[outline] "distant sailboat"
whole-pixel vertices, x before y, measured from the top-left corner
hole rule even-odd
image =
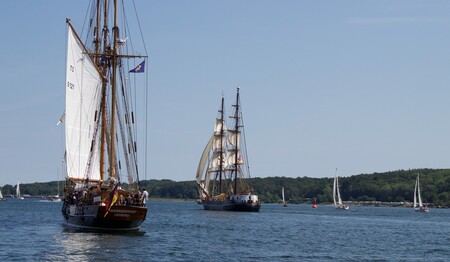
[[[317,208],[317,204],[316,199],[316,198],[313,199],[313,203],[312,208]]]
[[[428,207],[424,206],[423,205],[421,197],[420,190],[419,174],[418,173],[416,180],[414,192],[414,210],[417,212],[429,212],[429,211]]]
[[[53,196],[49,196],[47,199],[51,202],[60,202],[62,201],[60,196],[59,193],[59,182],[57,179],[56,183],[57,181],[57,194]]]
[[[338,174],[337,169],[336,167],[335,179],[334,177],[333,194],[333,199],[335,207],[339,209],[348,210],[349,208],[349,206],[343,204],[340,196],[338,178]],[[336,199],[337,197],[337,201]]]
[[[284,187],[282,187],[282,195],[283,207],[287,207],[288,205],[287,206],[287,201],[285,200]]]
[[[23,200],[24,198],[25,197],[21,196],[20,191],[20,185],[19,181],[18,181],[16,189],[16,197],[19,199]]]
[[[1,190],[0,191],[0,201],[6,201],[6,198],[3,197]]]

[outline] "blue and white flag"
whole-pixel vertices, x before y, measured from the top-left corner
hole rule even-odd
[[[145,68],[145,60],[133,69],[128,72],[130,73],[143,73]]]

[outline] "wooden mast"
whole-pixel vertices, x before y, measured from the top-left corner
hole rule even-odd
[[[234,193],[237,194],[237,183],[238,163],[238,154],[239,150],[238,146],[239,132],[239,88],[237,88],[237,92],[236,103],[235,108],[236,106],[235,115],[235,133],[236,131],[235,138],[235,145],[236,149],[235,156],[235,161],[234,166],[235,164],[235,168],[234,173],[235,171],[234,180]]]
[[[117,24],[117,15],[118,9],[117,4],[117,0],[114,0],[114,17],[113,38],[112,61],[112,68],[111,91],[111,116],[110,139],[110,150],[109,154],[110,158],[110,177],[115,177],[115,128],[116,106],[116,86],[117,52],[117,43],[119,38],[118,36],[119,30]]]
[[[104,0],[104,14],[103,37],[103,56],[100,57],[100,60],[104,59],[102,67],[102,73],[104,77],[102,84],[102,101],[101,105],[102,117],[101,131],[100,152],[100,178],[103,182],[105,171],[105,152],[106,134],[107,122],[106,91],[107,87],[106,70],[108,65],[106,56],[108,43],[107,39],[108,35],[108,0]],[[100,13],[100,11],[97,12]]]
[[[220,109],[221,117],[221,121],[220,140],[220,144],[219,169],[219,192],[222,193],[222,182],[223,158],[223,148],[224,130],[224,98],[222,95],[221,106],[221,111]]]

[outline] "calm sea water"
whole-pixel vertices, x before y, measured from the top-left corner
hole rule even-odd
[[[330,206],[321,206],[317,209],[313,209],[308,205],[290,205],[286,208],[275,204],[263,204],[260,213],[243,213],[203,211],[202,206],[192,202],[166,202],[152,201],[149,207],[149,213],[140,233],[126,235],[91,233],[76,233],[65,230],[62,226],[62,218],[60,214],[61,203],[50,203],[32,199],[18,200],[13,198],[0,203],[1,238],[0,253],[0,261],[211,261],[394,261],[450,261],[450,209],[431,209],[430,213],[416,213],[411,208],[351,207],[349,211],[336,210]]]

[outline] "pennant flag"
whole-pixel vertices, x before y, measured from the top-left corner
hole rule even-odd
[[[128,72],[130,73],[143,73],[145,68],[145,60],[133,69]]]
[[[117,202],[118,198],[118,185],[120,184],[117,184],[111,192],[109,197],[106,203],[106,212],[104,216],[105,217],[109,212],[112,206]]]

